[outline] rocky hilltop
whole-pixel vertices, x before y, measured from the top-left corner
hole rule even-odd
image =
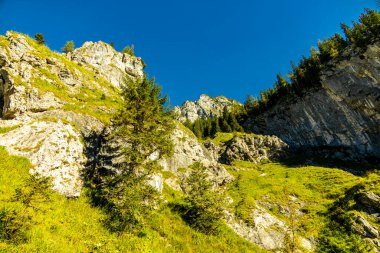
[[[364,53],[350,49],[345,53],[350,54],[349,60],[331,64],[331,69],[323,72],[321,78],[321,87],[309,89],[299,96],[288,96],[281,99],[271,108],[257,116],[252,117],[245,123],[246,129],[255,133],[268,134],[274,134],[292,147],[303,150],[308,149],[320,152],[324,150],[329,152],[333,151],[334,157],[339,158],[349,157],[359,159],[367,158],[378,160],[380,155],[380,44],[378,43],[369,46]]]
[[[224,110],[226,109],[230,111],[237,107],[241,106],[241,103],[235,100],[229,99],[223,96],[211,97],[203,93],[198,100],[194,101],[185,101],[181,106],[177,106],[173,108],[173,112],[177,115],[177,119],[184,123],[187,119],[188,121],[193,122],[198,118],[202,119],[213,118],[218,117],[222,115]]]

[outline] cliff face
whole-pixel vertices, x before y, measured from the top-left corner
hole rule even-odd
[[[241,103],[235,100],[229,99],[223,96],[219,96],[213,98],[207,95],[203,94],[198,100],[194,101],[186,101],[180,106],[174,107],[173,111],[178,115],[177,119],[184,123],[187,119],[188,120],[193,123],[197,118],[205,119],[209,118],[218,117],[222,115],[225,108],[230,111],[237,107],[241,106]]]
[[[336,65],[332,70],[326,71],[322,74],[322,87],[308,90],[300,97],[290,96],[282,98],[276,105],[258,116],[249,118],[245,125],[248,130],[256,133],[276,135],[293,148],[301,149],[336,150],[335,154],[338,158],[349,157],[354,158],[373,157],[380,158],[380,43],[368,47],[367,51],[363,54],[352,54],[350,60],[343,61]]]

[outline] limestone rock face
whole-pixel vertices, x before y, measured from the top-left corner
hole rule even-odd
[[[226,164],[231,164],[236,160],[253,162],[257,164],[267,160],[275,161],[279,159],[287,156],[288,150],[288,145],[279,138],[275,136],[268,136],[249,134],[240,134],[235,136],[230,140],[225,143],[220,144],[216,144],[211,141],[207,141],[203,144],[208,150],[214,159],[221,163]]]
[[[253,224],[251,227],[242,221],[237,219],[233,214],[227,213],[226,217],[227,225],[232,229],[239,235],[251,242],[264,248],[270,250],[279,250],[284,248],[285,244],[285,237],[291,233],[288,227],[285,223],[269,213],[265,209],[260,206],[256,206],[251,215],[253,219]],[[299,237],[299,242],[300,241],[303,248],[308,251],[312,251],[314,247],[310,241],[303,237]]]
[[[251,136],[247,135],[245,136],[238,136],[233,138],[226,146],[226,148],[221,158],[225,163],[230,164],[235,160],[248,161],[255,163],[259,163],[265,160],[276,160],[280,158],[285,156],[288,145],[276,136]]]
[[[30,121],[26,123],[24,118],[22,125],[13,130],[4,134],[0,134],[0,146],[5,146],[10,154],[23,156],[28,158],[34,166],[30,173],[37,173],[43,176],[52,177],[53,189],[66,196],[71,197],[76,197],[80,195],[80,191],[82,184],[80,176],[81,171],[86,161],[84,154],[84,147],[80,140],[80,136],[71,125],[64,124],[60,121],[56,122],[38,121]],[[9,122],[0,121],[0,125],[5,124],[9,126]],[[16,121],[14,123],[18,124],[20,122]]]
[[[350,60],[341,62],[332,70],[324,72],[322,78],[322,87],[308,90],[300,97],[286,97],[282,99],[273,107],[258,116],[249,119],[246,123],[246,128],[253,132],[263,134],[276,135],[292,147],[303,149],[311,148],[320,150],[324,148],[340,150],[336,155],[340,158],[345,157],[357,158],[366,157],[380,157],[380,51],[380,43],[369,46],[364,55],[353,55]]]
[[[181,106],[174,107],[173,111],[178,115],[177,119],[184,123],[187,119],[188,120],[193,123],[197,118],[205,119],[209,118],[218,117],[222,115],[225,108],[228,110],[231,110],[242,105],[236,100],[229,99],[223,96],[220,96],[212,98],[207,95],[203,94],[198,100],[194,102],[192,101],[188,101],[184,102]]]
[[[33,75],[34,68],[39,68],[44,63],[41,59],[33,54],[35,50],[27,41],[24,36],[8,33],[7,34],[8,47],[0,47],[0,116],[8,118],[12,118],[16,115],[28,111],[44,111],[50,108],[58,108],[62,107],[62,102],[54,96],[51,92],[39,93],[37,88],[30,86],[30,81]]]
[[[72,53],[68,54],[69,59],[81,63],[85,63],[89,64],[93,66],[110,82],[117,87],[120,87],[120,85],[123,81],[125,74],[127,74],[132,77],[136,77],[143,78],[143,69],[144,67],[141,58],[135,57],[124,53],[120,53],[116,51],[113,47],[106,43],[102,42],[85,42],[81,48],[75,49]]]
[[[171,136],[174,146],[174,154],[169,158],[164,159],[160,161],[160,165],[162,166],[164,171],[169,171],[178,177],[186,176],[186,173],[182,174],[178,169],[185,169],[190,166],[195,162],[199,162],[206,166],[209,175],[209,179],[217,185],[223,185],[233,180],[233,178],[222,165],[218,164],[216,160],[214,160],[212,156],[204,146],[200,143],[192,132],[180,124],[178,123]]]

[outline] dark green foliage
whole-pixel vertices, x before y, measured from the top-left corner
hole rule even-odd
[[[257,115],[275,105],[280,98],[289,95],[301,96],[304,90],[314,87],[318,87],[321,85],[320,80],[321,71],[331,68],[332,60],[338,61],[344,59],[344,52],[347,48],[352,46],[364,51],[367,46],[379,40],[380,30],[380,13],[374,10],[366,10],[366,12],[360,16],[358,23],[354,22],[351,28],[343,23],[341,26],[346,38],[343,38],[340,34],[336,34],[329,38],[318,43],[318,51],[311,49],[309,57],[303,56],[298,65],[292,63],[292,70],[288,76],[288,80],[278,74],[274,87],[260,93],[260,100],[256,99],[251,96],[247,97],[245,104],[245,108],[248,115]]]
[[[75,45],[74,47],[74,43],[71,39],[71,41],[68,41],[64,46],[62,49],[62,52],[67,53],[74,51]]]
[[[32,175],[24,182],[24,186],[15,190],[15,194],[13,198],[14,201],[20,202],[27,207],[31,207],[37,209],[38,209],[38,204],[45,203],[43,202],[49,201],[51,193],[51,186],[50,179],[36,174],[37,175]]]
[[[123,53],[125,53],[131,56],[134,56],[134,46],[133,44],[131,45],[129,47],[129,45],[124,48],[122,52]]]
[[[49,201],[51,192],[50,186],[51,188],[50,179],[42,177],[38,175],[31,175],[25,180],[20,188],[16,188],[14,196],[10,199],[8,207],[3,207],[0,211],[0,241],[5,241],[13,243],[22,243],[27,241],[27,233],[32,223],[32,211],[41,211],[41,205]]]
[[[0,210],[0,242],[2,241],[16,243],[21,243],[27,241],[27,237],[26,233],[30,226],[30,216],[27,211],[28,210],[22,209],[8,208],[4,208]]]
[[[359,23],[353,22],[353,27],[351,28],[344,24],[342,24],[342,28],[346,36],[347,42],[354,45],[359,48],[364,49],[370,44],[371,44],[379,39],[380,31],[380,13],[374,10],[367,9],[365,13],[360,16]]]
[[[108,44],[113,48],[115,48],[114,42],[112,42],[110,43]]]
[[[327,253],[331,252],[332,253],[336,252],[343,253],[358,253],[373,252],[373,246],[369,244],[370,243],[364,240],[359,236],[355,234],[349,233],[337,223],[333,221],[330,225],[330,229],[325,229],[321,234],[319,238],[318,245],[316,252],[321,253]]]
[[[217,191],[212,189],[212,183],[207,178],[206,168],[200,163],[195,163],[190,167],[191,171],[190,175],[184,182],[182,187],[186,195],[183,201],[177,204],[176,208],[181,214],[183,218],[189,225],[203,233],[210,234],[216,234],[221,223],[224,214],[222,208],[225,203],[225,195],[220,189]]]
[[[34,37],[35,37],[36,42],[41,45],[44,45],[45,43],[44,37],[41,33],[37,33]]]
[[[101,168],[95,174],[90,183],[94,191],[93,195],[98,205],[104,206],[110,217],[106,220],[107,227],[112,231],[119,231],[140,229],[143,225],[146,218],[156,201],[158,196],[156,190],[147,183],[153,173],[161,169],[156,159],[149,159],[152,155],[157,154],[158,159],[162,157],[170,155],[172,151],[172,144],[170,138],[170,133],[174,127],[171,115],[164,107],[168,97],[161,97],[161,88],[154,81],[154,79],[149,79],[145,76],[142,80],[129,80],[123,88],[121,95],[123,99],[123,104],[115,116],[113,122],[113,126],[115,130],[109,138],[122,139],[125,144],[122,151],[123,163],[117,170],[118,171]]]
[[[335,35],[328,39],[323,40],[318,42],[319,56],[320,60],[322,63],[326,63],[330,61],[331,60],[338,59],[342,54],[344,50],[347,46],[348,44],[347,42],[340,34],[336,33]]]
[[[217,118],[201,119],[199,118],[192,123],[188,120],[183,124],[187,127],[200,139],[211,138],[215,136],[219,132],[224,132],[228,133],[233,132],[244,132],[243,127],[238,123],[243,121],[240,117],[244,114],[241,112],[231,112],[225,109],[222,116]]]

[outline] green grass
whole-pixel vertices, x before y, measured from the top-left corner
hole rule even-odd
[[[68,199],[55,193],[50,193],[50,201],[36,204],[37,209],[27,208],[20,202],[14,200],[16,189],[25,187],[25,181],[29,176],[28,170],[33,167],[27,159],[9,155],[4,148],[0,146],[0,210],[4,208],[21,210],[29,216],[28,222],[30,226],[26,233],[27,241],[20,243],[5,242],[0,240],[0,252],[50,252],[54,253],[67,252],[211,252],[262,252],[258,248],[241,238],[225,226],[220,235],[216,236],[205,235],[195,231],[183,222],[179,215],[173,212],[165,205],[155,211],[150,221],[146,224],[145,229],[140,237],[130,233],[114,234],[110,233],[102,224],[105,216],[100,209],[91,206],[85,193],[79,199]]]
[[[222,132],[219,132],[215,134],[217,135],[212,139],[207,139],[218,145],[224,144],[225,143],[231,140],[235,137],[244,136],[249,136],[253,137],[257,136],[257,135],[250,133],[251,134],[239,132],[226,133]]]
[[[242,169],[237,171],[233,169],[228,170],[236,177],[235,182],[230,185],[229,192],[234,200],[234,208],[239,217],[247,222],[251,222],[250,213],[257,203],[263,203],[268,206],[270,211],[279,218],[289,222],[289,215],[282,213],[280,206],[285,207],[294,207],[302,210],[302,218],[299,218],[298,225],[303,236],[317,236],[319,231],[323,228],[327,220],[324,214],[332,203],[337,199],[344,196],[346,190],[355,185],[363,181],[364,179],[338,169],[311,166],[297,167],[291,167],[278,163],[270,163],[257,165],[247,162],[236,161],[231,168],[237,167]]]
[[[13,125],[15,126],[4,127],[0,127],[0,134],[3,134],[11,131],[19,127],[21,125]]]

